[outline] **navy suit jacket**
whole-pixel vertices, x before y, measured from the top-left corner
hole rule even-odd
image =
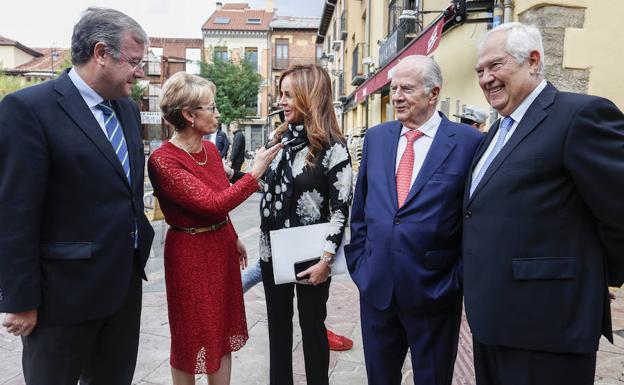
[[[465,303],[468,320],[475,339],[482,343],[531,350],[587,353],[596,351],[601,333],[611,339],[611,327],[607,283],[619,287],[624,279],[624,117],[614,104],[604,98],[558,91],[549,83],[529,108],[513,134],[489,167],[473,194],[469,198],[471,176],[466,189],[463,246]],[[475,156],[473,167],[482,156],[498,128],[496,122]]]
[[[215,144],[218,150],[221,157],[221,158],[225,159],[227,155],[229,147],[229,141],[226,134],[221,130],[220,129],[214,134],[216,135],[215,140]]]
[[[136,230],[137,226],[140,258],[143,267],[148,257],[154,233],[143,212],[144,155],[140,132],[140,120],[136,104],[128,98],[113,101],[113,106],[122,126],[128,149],[132,184],[128,182],[121,165],[108,139],[65,71],[58,79],[24,89],[5,97],[0,104],[0,210],[3,226],[0,236],[0,312],[17,312],[39,308],[39,322],[54,324],[69,324],[107,316],[118,310],[122,304],[133,274],[137,274],[134,259]]]
[[[364,142],[362,159],[357,179],[351,217],[351,243],[345,247],[346,258],[351,275],[359,290],[362,298],[377,309],[384,310],[389,306],[394,295],[399,306],[416,308],[420,311],[434,313],[457,303],[461,297],[459,262],[461,234],[461,209],[464,186],[472,157],[483,137],[478,131],[468,125],[453,123],[442,115],[442,121],[421,169],[414,182],[403,206],[398,209],[395,175],[397,148],[402,126],[399,121],[392,121],[373,127],[367,131]]]

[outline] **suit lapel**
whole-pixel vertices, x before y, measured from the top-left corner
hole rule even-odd
[[[546,88],[542,91],[531,105],[519,123],[512,135],[491,163],[473,194],[469,201],[470,203],[474,198],[489,181],[498,169],[506,159],[526,136],[532,132],[547,116],[546,109],[553,103],[557,90],[549,83]]]
[[[442,116],[442,120],[420,170],[402,207],[406,207],[409,201],[414,198],[441,165],[447,158],[455,146],[456,144],[453,138],[454,134],[450,129],[448,119]]]
[[[132,129],[136,124],[136,122],[131,111],[126,108],[118,101],[113,101],[112,104],[123,130],[127,148],[128,156],[129,156],[131,180],[134,181],[139,177],[136,173],[138,168],[138,164],[137,153],[133,150],[137,147],[135,141],[135,134]],[[127,182],[127,179],[124,174],[124,178]]]
[[[464,205],[469,201],[473,175],[474,169],[481,158],[492,141],[495,135],[498,130],[501,119],[497,119],[491,126],[487,133],[485,138],[475,153],[473,157],[467,178],[466,186],[464,194]]]
[[[65,71],[55,82],[55,90],[62,95],[57,101],[63,109],[92,142],[96,147],[109,162],[116,171],[125,181],[127,185],[128,182],[120,162],[112,147],[110,142],[106,136],[77,89],[72,82]]]
[[[396,162],[398,143],[402,126],[399,121],[395,121],[390,124],[390,127],[386,136],[386,145],[383,147],[388,150],[388,156],[384,156],[385,162],[385,168],[387,179],[387,183],[392,202],[395,208],[398,207],[396,180]]]

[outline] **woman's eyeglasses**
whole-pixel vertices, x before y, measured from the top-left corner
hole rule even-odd
[[[211,113],[213,113],[217,110],[217,106],[213,104],[214,105],[206,106],[200,106],[194,108],[196,109],[201,109]]]

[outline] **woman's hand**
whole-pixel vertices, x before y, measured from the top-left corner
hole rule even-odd
[[[308,281],[310,284],[317,285],[325,282],[328,278],[330,271],[330,267],[322,260],[317,263],[309,268],[297,274],[298,279],[309,275]]]
[[[243,270],[247,267],[247,263],[248,261],[246,249],[244,245],[240,239],[237,239],[237,243],[236,243],[238,254],[239,252],[239,262],[241,269],[242,270]]]
[[[275,157],[279,151],[282,147],[284,146],[280,143],[273,146],[268,149],[262,147],[258,149],[254,158],[253,163],[252,169],[250,173],[256,180],[260,178],[264,173]]]

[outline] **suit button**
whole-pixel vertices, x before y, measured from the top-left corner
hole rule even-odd
[[[135,236],[135,232],[134,231],[130,233],[131,238],[134,238]]]
[[[401,222],[399,218],[395,218],[394,220],[394,224],[397,225],[399,225]]]
[[[467,219],[470,219],[472,215],[472,212],[469,210],[468,210],[465,215],[466,220]]]

